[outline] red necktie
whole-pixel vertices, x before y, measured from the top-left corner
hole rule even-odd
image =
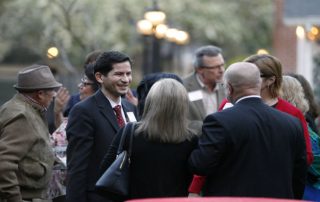
[[[121,105],[118,105],[113,108],[116,114],[117,121],[120,128],[122,128],[125,124],[124,120],[122,116],[121,109]]]

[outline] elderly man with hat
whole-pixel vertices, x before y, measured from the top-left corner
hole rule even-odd
[[[49,201],[45,199],[47,186],[49,181],[54,160],[54,156],[50,145],[50,141],[45,112],[56,94],[56,90],[63,86],[55,80],[53,75],[48,66],[36,65],[32,65],[19,72],[17,82],[14,86],[18,93],[10,100],[0,107],[0,195],[0,202],[35,201]]]

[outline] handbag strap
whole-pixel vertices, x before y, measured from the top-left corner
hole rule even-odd
[[[129,158],[131,157],[132,149],[132,145],[133,141],[134,137],[133,139],[135,128],[136,122],[132,122],[131,127],[130,134],[129,132],[130,138],[129,146],[128,150],[128,154]]]
[[[132,149],[133,136],[135,128],[135,124],[137,123],[133,122],[128,122],[130,123],[126,124],[122,132],[121,137],[120,143],[118,149],[117,154],[120,154],[124,149],[124,144],[126,140],[128,135],[129,135],[129,146],[127,150],[128,151],[128,155],[130,158]],[[126,132],[131,128],[130,133]]]

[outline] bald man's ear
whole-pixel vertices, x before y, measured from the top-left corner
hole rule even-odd
[[[224,91],[226,96],[229,97],[231,94],[232,96],[233,90],[233,88],[231,84],[229,83],[224,83]]]
[[[234,91],[234,90],[231,84],[229,83],[227,83],[223,84],[225,85],[225,92],[227,100],[231,103],[233,103],[233,96],[232,98]]]
[[[234,90],[231,84],[229,83],[227,83],[227,87],[228,95],[231,95],[234,91]]]

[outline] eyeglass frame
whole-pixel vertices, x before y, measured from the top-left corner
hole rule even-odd
[[[84,86],[89,86],[90,85],[91,86],[95,84],[96,83],[90,82],[86,82],[88,81],[84,78],[81,78],[81,83],[80,84]]]
[[[200,66],[200,68],[209,69],[216,69],[221,68],[225,66],[225,63],[223,63],[218,65],[212,66]]]

